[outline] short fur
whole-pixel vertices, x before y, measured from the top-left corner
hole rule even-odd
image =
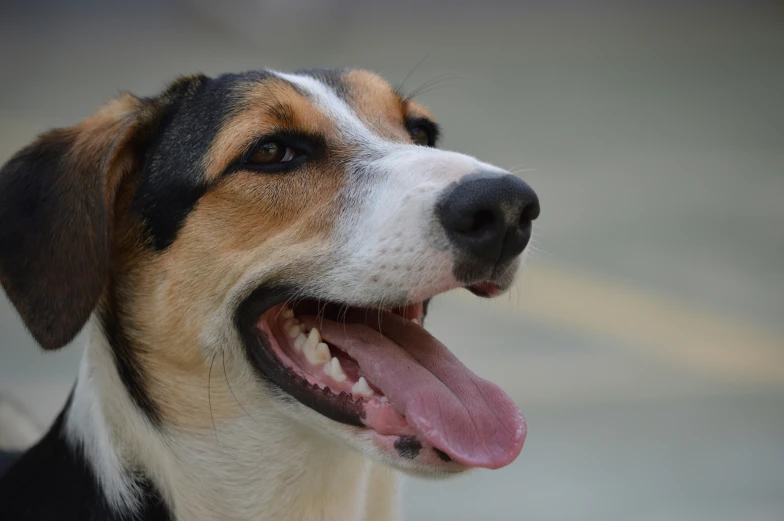
[[[263,71],[209,78],[201,75],[181,78],[156,98],[122,95],[76,126],[49,132],[11,158],[0,173],[0,283],[34,337],[45,350],[63,347],[85,326],[90,337],[73,394],[48,434],[13,465],[0,482],[0,519],[29,520],[287,520],[382,521],[396,518],[397,469],[431,476],[436,472],[417,461],[417,440],[402,440],[396,452],[382,452],[361,429],[333,421],[283,394],[258,374],[246,352],[235,321],[238,310],[253,292],[286,285],[312,297],[369,306],[403,304],[471,283],[449,238],[433,218],[439,194],[468,174],[505,172],[466,155],[411,144],[407,122],[433,118],[425,108],[399,94],[379,77],[361,70],[317,70],[291,74]],[[306,133],[320,150],[294,173],[266,174],[248,170],[240,160],[259,138],[273,131]],[[518,264],[516,258],[470,277],[477,281],[493,277],[503,289],[510,285]]]

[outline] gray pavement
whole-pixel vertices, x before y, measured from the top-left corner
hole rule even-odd
[[[150,95],[178,74],[201,71],[209,74],[264,67],[287,70],[307,66],[362,66],[399,83],[420,59],[429,56],[407,82],[412,88],[445,75],[440,85],[420,96],[446,128],[444,144],[520,172],[539,192],[544,212],[536,230],[536,250],[511,296],[488,303],[458,292],[436,299],[429,327],[479,373],[501,384],[524,409],[530,433],[519,461],[499,472],[482,471],[448,481],[405,480],[404,509],[409,520],[669,520],[762,521],[784,519],[784,204],[784,11],[750,2],[628,4],[623,9],[597,3],[524,3],[514,7],[396,4],[231,1],[218,3],[192,2],[140,2],[120,10],[101,3],[13,7],[0,20],[0,161],[50,126],[72,124],[120,89]],[[80,344],[49,355],[37,350],[5,300],[0,301],[0,389],[31,405],[43,424],[51,420],[74,381]]]

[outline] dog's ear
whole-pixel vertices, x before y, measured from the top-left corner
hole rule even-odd
[[[100,299],[108,274],[115,197],[124,177],[138,168],[144,145],[179,97],[193,93],[206,79],[203,75],[179,79],[158,98],[141,99],[127,94],[111,101],[93,115],[74,126],[50,131],[16,154],[0,170],[0,282],[30,331],[43,349],[58,349],[72,340],[84,325]]]
[[[147,142],[181,100],[193,94],[209,79],[201,74],[178,79],[158,97],[141,99],[127,94],[111,101],[93,115],[74,126],[50,131],[12,157],[0,170],[0,283],[38,343],[45,349],[58,349],[72,340],[84,325],[97,304],[107,281],[115,199],[123,179],[138,169]]]
[[[91,117],[74,126],[50,131],[16,154],[0,170],[0,282],[30,331],[44,349],[56,349],[68,343],[87,321],[101,294],[107,274],[113,200],[129,162],[128,151],[141,101],[128,95],[109,103]]]

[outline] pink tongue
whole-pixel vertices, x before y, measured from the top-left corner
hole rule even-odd
[[[458,360],[448,349],[424,329],[397,315],[386,314],[381,325],[383,335],[376,331],[378,324],[377,315],[370,322],[373,328],[363,324],[342,324],[314,317],[302,317],[305,322],[318,327],[326,341],[342,349],[358,362],[362,373],[386,395],[395,410],[406,417],[407,423],[427,442],[446,453],[455,460],[467,465],[490,468],[500,468],[512,462],[521,451],[526,432],[525,422],[517,406],[498,386],[475,375]]]

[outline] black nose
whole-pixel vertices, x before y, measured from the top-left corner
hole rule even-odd
[[[511,174],[480,173],[467,176],[445,190],[437,204],[437,214],[452,244],[473,261],[493,267],[513,258],[521,253],[530,239],[532,223],[539,215],[540,209],[537,195],[524,181]]]

